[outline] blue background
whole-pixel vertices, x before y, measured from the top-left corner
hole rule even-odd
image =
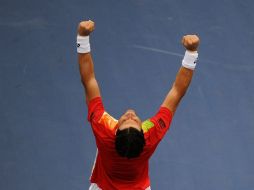
[[[0,190],[77,190],[88,189],[90,175],[96,151],[95,143],[89,124],[86,120],[87,111],[77,63],[76,42],[76,31],[78,23],[85,19],[93,19],[97,28],[91,36],[91,44],[97,78],[99,82],[105,106],[108,112],[117,118],[128,108],[134,108],[143,120],[155,113],[169,90],[180,66],[184,49],[180,42],[183,35],[195,33],[199,35],[201,40],[198,65],[192,83],[175,116],[170,129],[150,161],[150,173],[153,190],[162,189],[169,190],[254,190],[254,78],[254,67],[254,2],[250,0],[237,1],[227,0],[197,0],[191,1],[177,0],[131,0],[125,1],[109,0],[105,1],[93,0],[58,1],[54,0],[35,1],[29,0],[0,0],[0,157]]]

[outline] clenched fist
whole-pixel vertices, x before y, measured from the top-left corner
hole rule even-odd
[[[183,45],[187,50],[192,51],[197,51],[199,44],[200,41],[198,36],[196,35],[185,35],[184,37],[183,35],[182,42]]]
[[[95,28],[95,23],[93,21],[89,20],[90,21],[83,21],[79,23],[78,30],[78,34],[81,36],[88,36]]]

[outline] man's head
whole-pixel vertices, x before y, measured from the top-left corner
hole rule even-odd
[[[115,147],[119,155],[123,157],[132,158],[138,157],[143,150],[145,143],[144,135],[141,126],[141,121],[139,117],[136,114],[134,110],[127,110],[120,118],[118,122],[118,129],[116,133]]]

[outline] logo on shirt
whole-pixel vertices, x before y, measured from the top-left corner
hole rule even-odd
[[[110,115],[106,112],[104,112],[102,116],[98,122],[99,123],[103,125],[107,128],[111,130],[115,130],[114,129],[118,122],[118,120],[117,120]]]
[[[164,121],[160,118],[158,121],[158,123],[161,128],[162,129],[166,127],[166,125]]]
[[[153,126],[154,128],[154,123],[149,120],[147,120],[143,122],[142,125],[142,129],[144,133],[148,132]]]

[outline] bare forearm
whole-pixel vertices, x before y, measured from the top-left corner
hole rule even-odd
[[[93,61],[90,53],[87,53],[83,54],[78,54],[78,58],[80,74],[82,83],[85,89],[86,97],[86,98],[88,101],[96,97],[100,96],[100,92],[98,84],[95,77]]]
[[[79,53],[78,55],[78,59],[79,67],[81,78],[82,83],[85,85],[90,79],[95,77],[94,72],[94,67],[92,57],[90,53],[87,53],[83,54]]]
[[[172,111],[174,113],[176,110],[182,98],[185,94],[191,82],[191,81],[193,74],[193,70],[188,69],[183,67],[181,67],[178,72],[174,83],[171,89],[167,95],[162,105],[162,106],[166,107]]]
[[[186,52],[184,58],[182,62],[182,65],[179,70],[176,76],[176,78],[171,89],[170,90],[161,106],[164,106],[171,110],[174,114],[182,98],[185,94],[191,82],[191,81],[196,64],[196,60],[198,55],[197,52],[197,48],[199,44],[199,40],[198,36],[194,35],[186,35],[188,36],[184,36],[182,42],[187,51]]]
[[[100,92],[98,84],[95,77],[93,60],[90,51],[90,46],[89,39],[88,35],[94,30],[94,22],[90,21],[83,21],[79,24],[78,31],[79,36],[77,37],[78,51],[78,57],[79,69],[82,83],[85,89],[86,97],[87,100],[89,101],[94,98],[100,96]]]
[[[182,66],[179,70],[174,83],[173,86],[177,92],[178,92],[179,96],[183,97],[185,94],[191,82],[191,81],[193,74],[193,70],[188,69],[183,67]]]

